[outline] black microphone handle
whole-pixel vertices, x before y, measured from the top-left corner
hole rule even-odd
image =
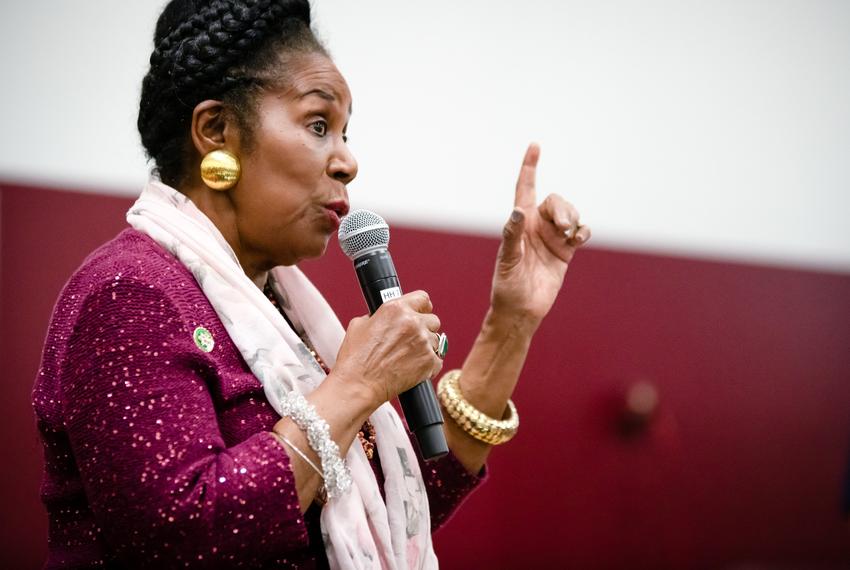
[[[409,428],[416,437],[423,459],[432,460],[447,454],[448,448],[443,429],[444,420],[431,382],[427,379],[399,395],[399,400]],[[355,270],[369,310],[372,315],[384,302],[402,295],[400,285],[393,262],[388,250],[382,249],[354,259]]]

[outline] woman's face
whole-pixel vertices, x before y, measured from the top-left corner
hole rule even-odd
[[[319,53],[295,57],[292,63],[292,76],[286,88],[263,91],[257,101],[256,123],[251,147],[241,155],[242,177],[232,192],[239,243],[236,249],[253,262],[255,270],[265,270],[277,265],[291,265],[303,259],[322,255],[332,234],[338,229],[339,219],[347,213],[349,206],[346,185],[357,175],[357,164],[346,143],[346,133],[351,107],[351,97],[347,84],[331,60]]]

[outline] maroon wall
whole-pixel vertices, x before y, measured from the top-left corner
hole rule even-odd
[[[848,532],[839,508],[850,438],[850,276],[645,255],[593,248],[580,253],[570,270],[566,287],[535,341],[515,399],[523,421],[517,439],[492,455],[490,480],[435,539],[444,568],[602,567],[717,568],[748,564],[752,567],[843,567],[850,563]],[[51,308],[61,286],[90,250],[119,231],[130,199],[0,185],[0,229],[2,233],[0,361],[4,397],[0,399],[7,464],[2,474],[3,523],[0,548],[8,567],[37,567],[45,552],[46,518],[38,500],[41,459],[29,397]],[[458,367],[486,308],[491,268],[498,243],[495,239],[395,228],[391,247],[406,290],[428,289],[453,344],[447,366]],[[345,321],[365,310],[349,264],[333,243],[324,259],[303,266]],[[623,396],[638,381],[654,386],[660,405],[649,424],[623,423]]]

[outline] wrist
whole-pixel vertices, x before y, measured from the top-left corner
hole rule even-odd
[[[349,374],[344,371],[333,370],[326,378],[318,389],[328,393],[335,402],[342,406],[354,416],[356,422],[363,423],[384,401],[371,385],[358,376]]]
[[[482,332],[497,333],[522,336],[530,338],[534,334],[541,323],[542,319],[528,312],[516,309],[498,308],[491,305],[488,310],[485,316],[482,328]]]

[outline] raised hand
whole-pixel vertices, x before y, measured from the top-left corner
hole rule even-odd
[[[498,255],[494,274],[491,298],[492,309],[500,314],[514,315],[538,322],[548,313],[561,287],[569,264],[577,249],[589,241],[591,235],[590,228],[580,224],[579,214],[575,207],[558,194],[549,194],[540,205],[536,204],[535,177],[541,148],[533,142],[527,149],[516,185],[514,209],[503,231],[503,239]]]

